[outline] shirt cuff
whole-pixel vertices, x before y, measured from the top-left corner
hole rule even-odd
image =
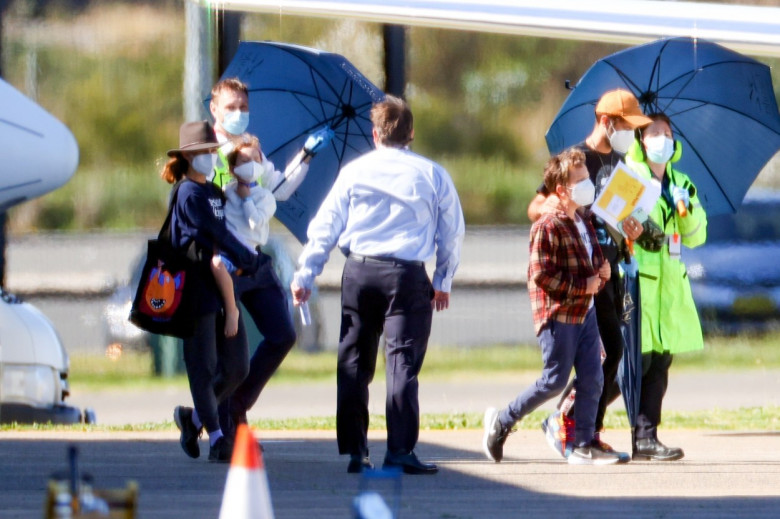
[[[433,283],[433,288],[438,291],[449,293],[451,292],[452,284],[452,277],[444,278],[439,278],[436,276],[434,276]]]
[[[310,272],[307,272],[303,270],[299,270],[294,273],[293,278],[293,283],[297,286],[308,290],[312,290],[313,281],[313,277]]]

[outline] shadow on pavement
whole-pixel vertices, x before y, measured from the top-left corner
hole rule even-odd
[[[538,434],[509,438],[517,443],[507,445],[508,460],[498,465],[487,461],[478,449],[479,430],[456,433],[426,433],[417,450],[422,459],[438,462],[441,471],[436,476],[402,476],[399,517],[477,518],[482,517],[596,517],[627,515],[634,517],[725,517],[774,516],[780,508],[780,498],[776,494],[780,463],[776,455],[762,463],[757,459],[692,460],[673,464],[632,463],[607,467],[570,467],[561,459],[555,459]],[[202,456],[196,460],[185,457],[175,439],[160,439],[160,432],[149,440],[140,435],[114,440],[82,439],[4,439],[0,444],[3,468],[0,472],[0,518],[40,518],[48,476],[54,471],[67,469],[66,448],[73,443],[80,449],[80,469],[93,475],[96,488],[123,487],[129,479],[140,484],[139,518],[217,518],[228,467],[205,461],[207,442],[201,442]],[[360,489],[361,476],[346,474],[346,457],[338,457],[334,433],[314,433],[308,438],[305,431],[291,434],[289,438],[279,431],[263,439],[265,464],[275,513],[277,518],[350,517],[350,502]],[[371,439],[372,459],[380,465],[384,452],[384,438]],[[373,486],[390,502],[394,496],[392,486],[367,481],[369,488]],[[748,441],[749,432],[721,435],[721,442]]]

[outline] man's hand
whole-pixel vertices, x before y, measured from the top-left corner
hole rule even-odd
[[[611,265],[606,260],[601,266],[599,269],[599,277],[605,282],[609,280],[611,276],[611,270],[612,272]]]
[[[559,197],[555,194],[551,194],[546,197],[544,202],[539,208],[539,215],[557,212],[564,209],[561,206]]]
[[[449,293],[436,290],[434,290],[434,297],[431,303],[433,308],[437,311],[441,311],[447,309],[449,306]]]
[[[623,232],[626,237],[631,240],[634,241],[642,234],[643,230],[643,226],[635,217],[629,216],[621,222]]]
[[[293,281],[291,284],[291,291],[293,298],[294,306],[299,306],[304,303],[308,301],[311,295],[311,290],[300,287]]]

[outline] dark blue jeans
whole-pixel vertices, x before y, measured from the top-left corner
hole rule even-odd
[[[499,419],[503,427],[512,427],[515,423],[547,401],[560,393],[566,386],[573,367],[576,373],[575,446],[588,444],[593,440],[597,408],[603,385],[603,377],[600,354],[601,344],[595,311],[592,307],[587,313],[583,324],[569,324],[553,321],[541,331],[538,338],[544,364],[541,376],[504,409],[499,413]]]

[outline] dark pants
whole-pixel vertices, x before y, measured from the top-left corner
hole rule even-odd
[[[600,340],[594,310],[590,309],[583,324],[569,324],[553,321],[540,332],[538,339],[544,364],[541,376],[498,414],[500,422],[504,428],[510,428],[518,421],[547,401],[559,394],[565,387],[572,369],[576,370],[575,384],[577,408],[575,414],[575,445],[589,444],[593,438],[597,403],[602,390],[603,379],[600,363]]]
[[[595,431],[603,430],[603,421],[607,406],[613,402],[621,393],[616,378],[624,347],[621,329],[622,305],[622,290],[620,286],[621,281],[614,268],[609,283],[594,297],[594,304],[600,337],[606,354],[602,369],[604,383],[598,404],[596,416]],[[576,381],[572,380],[563,392],[559,406],[570,393]],[[576,399],[568,415],[573,418],[577,399]]]
[[[662,403],[668,384],[668,373],[674,357],[668,352],[660,353],[654,352],[642,355],[642,382],[639,409],[635,431],[635,439],[657,439],[657,428],[661,421]]]
[[[236,299],[242,303],[263,337],[252,356],[249,365],[249,373],[220,411],[224,428],[229,432],[234,432],[235,422],[245,421],[245,414],[256,402],[265,386],[296,342],[296,336],[284,290],[273,269],[271,258],[261,252],[262,265],[254,277],[233,276]],[[232,423],[227,423],[228,418]]]
[[[197,413],[207,432],[213,432],[220,428],[220,422],[218,416],[218,405],[234,390],[238,387],[249,371],[249,364],[246,334],[243,326],[239,326],[238,334],[229,339],[224,336],[224,317],[221,312],[217,314],[211,313],[198,317],[195,335],[183,341],[183,354],[193,401]]]
[[[367,442],[369,385],[374,375],[380,336],[384,331],[386,343],[386,390],[387,450],[393,453],[407,453],[414,449],[418,439],[419,430],[418,376],[423,363],[431,326],[433,289],[424,267],[396,262],[359,262],[349,258],[345,264],[342,280],[342,316],[338,357],[337,382],[337,439],[340,454],[360,454],[368,452]]]

